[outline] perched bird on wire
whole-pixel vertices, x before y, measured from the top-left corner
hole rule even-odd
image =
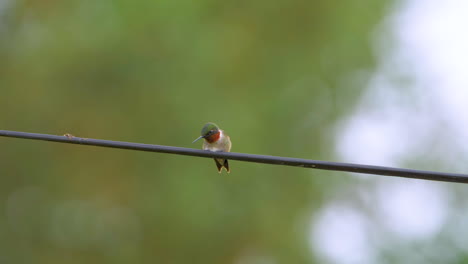
[[[214,123],[209,122],[203,126],[201,132],[201,136],[194,140],[193,143],[203,138],[204,140],[203,146],[203,150],[207,150],[215,152],[230,152],[231,146],[231,141],[229,136]],[[224,167],[229,174],[230,170],[227,159],[218,158],[214,158],[219,174],[221,172]]]

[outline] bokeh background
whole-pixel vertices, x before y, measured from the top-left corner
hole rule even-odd
[[[312,1],[290,0],[268,1],[98,0],[0,0],[0,129],[63,135],[67,133],[82,137],[199,148],[202,143],[191,145],[205,122],[214,121],[232,137],[234,152],[251,153],[455,172],[467,172],[468,136],[468,34],[468,2],[462,0]],[[231,161],[232,173],[219,175],[211,159],[52,143],[0,137],[0,263],[223,263],[246,264],[316,263],[468,263],[468,192],[464,185],[315,170]]]

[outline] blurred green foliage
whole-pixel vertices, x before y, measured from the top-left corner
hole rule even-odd
[[[232,138],[234,152],[276,155],[318,159],[333,159],[334,121],[346,114],[363,88],[367,73],[372,67],[371,34],[385,13],[385,1],[304,1],[300,0],[260,1],[151,1],[147,0],[61,1],[0,1],[0,129],[56,134],[71,133],[75,136],[199,148],[201,144],[191,145],[205,121],[217,122]],[[0,138],[0,196],[2,215],[0,219],[0,263],[315,263],[308,242],[310,219],[333,180],[345,180],[346,176],[330,178],[328,172],[231,161],[232,174],[218,175],[213,160],[198,158]]]

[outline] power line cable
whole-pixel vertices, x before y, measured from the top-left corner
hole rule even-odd
[[[464,174],[438,172],[378,166],[356,164],[313,160],[285,157],[251,154],[227,152],[214,152],[196,149],[168,146],[137,143],[83,138],[78,137],[68,134],[63,136],[13,131],[0,130],[0,136],[18,138],[74,144],[133,150],[174,154],[200,157],[211,158],[225,158],[231,160],[270,164],[291,166],[336,171],[391,176],[438,181],[449,182],[468,183],[468,175]],[[0,151],[6,151],[2,148]]]

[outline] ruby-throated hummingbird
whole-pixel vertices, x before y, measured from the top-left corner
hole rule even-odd
[[[204,125],[201,131],[201,136],[192,142],[194,143],[203,138],[204,140],[203,146],[203,150],[207,150],[215,152],[221,151],[224,152],[230,152],[231,146],[231,141],[229,136],[215,124],[210,122]],[[221,173],[223,166],[229,174],[230,171],[229,165],[227,159],[218,158],[214,158],[219,173]]]

